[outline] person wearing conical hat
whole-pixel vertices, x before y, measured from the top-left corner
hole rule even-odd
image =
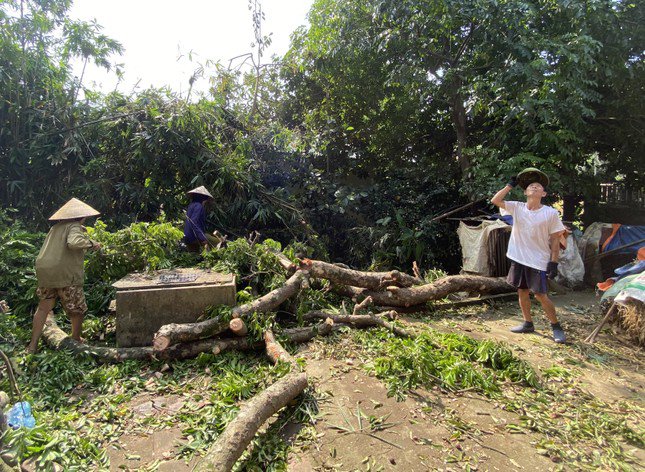
[[[222,240],[211,235],[206,232],[206,215],[205,204],[214,198],[204,186],[200,186],[186,193],[191,197],[191,202],[186,211],[186,219],[184,225],[184,242],[189,250],[193,252],[199,252],[203,249],[210,247],[218,247]]]
[[[98,211],[76,198],[72,198],[49,218],[54,224],[47,235],[35,263],[36,274],[38,283],[37,294],[39,298],[39,304],[33,319],[32,338],[27,350],[32,353],[36,351],[48,313],[53,309],[58,299],[69,317],[72,325],[72,338],[81,341],[82,322],[87,309],[83,288],[84,278],[84,255],[86,250],[98,250],[101,244],[91,241],[82,225],[86,218],[99,215]]]
[[[513,225],[508,247],[507,256],[512,262],[506,282],[517,288],[519,303],[524,320],[521,324],[510,329],[514,333],[530,333],[535,331],[530,309],[531,305],[530,292],[540,302],[545,313],[551,324],[554,342],[564,343],[566,339],[565,333],[557,318],[555,306],[547,295],[547,279],[556,278],[560,249],[559,238],[565,228],[560,219],[558,212],[553,208],[542,204],[541,200],[546,196],[546,189],[549,183],[548,176],[536,168],[528,168],[511,178],[505,187],[495,194],[491,201],[496,206],[509,212],[513,217]],[[505,197],[517,185],[523,188],[527,203],[515,201],[504,201]]]

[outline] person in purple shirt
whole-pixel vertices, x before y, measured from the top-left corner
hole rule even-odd
[[[206,232],[205,226],[206,222],[206,213],[205,206],[206,202],[214,198],[204,186],[201,186],[186,193],[191,196],[191,202],[186,211],[186,218],[184,226],[184,243],[191,252],[199,252],[203,249],[209,246],[216,247],[221,241]]]

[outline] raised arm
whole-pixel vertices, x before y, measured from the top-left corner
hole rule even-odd
[[[506,186],[496,193],[491,199],[491,203],[499,208],[506,209],[506,205],[504,199],[509,192],[517,185],[517,179],[513,176],[509,181]]]

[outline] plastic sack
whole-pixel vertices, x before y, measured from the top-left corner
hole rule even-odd
[[[17,429],[23,426],[27,428],[33,428],[35,425],[35,419],[32,414],[31,405],[26,401],[15,403],[6,415],[7,423],[10,426],[14,429]]]

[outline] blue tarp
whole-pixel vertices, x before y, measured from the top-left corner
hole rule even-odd
[[[645,239],[645,226],[621,225],[618,229],[616,233],[602,251],[605,252]],[[645,241],[641,241],[640,243],[634,244],[619,250],[615,253],[626,254],[636,254],[641,247],[645,246]]]

